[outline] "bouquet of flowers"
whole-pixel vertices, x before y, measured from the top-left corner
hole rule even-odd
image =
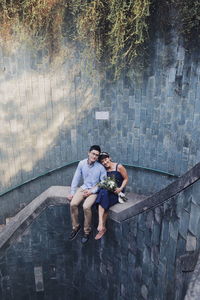
[[[105,189],[114,193],[117,187],[118,187],[117,184],[115,177],[114,176],[112,177],[108,177],[106,178],[98,184],[99,187]],[[123,203],[128,200],[126,199],[128,198],[126,198],[124,193],[120,192],[118,195],[118,201],[119,203]]]

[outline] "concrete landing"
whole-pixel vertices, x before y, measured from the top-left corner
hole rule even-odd
[[[132,211],[135,205],[142,201],[143,200],[149,197],[150,196],[141,195],[133,193],[127,193],[126,196],[128,199],[125,203],[121,204],[121,203],[116,204],[110,208],[109,213],[109,217],[114,220],[118,222],[120,222],[126,219],[130,218],[130,211]]]

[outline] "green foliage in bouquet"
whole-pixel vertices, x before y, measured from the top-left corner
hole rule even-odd
[[[99,187],[105,189],[109,191],[114,192],[117,187],[117,183],[115,178],[113,175],[112,177],[108,177],[106,178],[98,184]]]
[[[98,184],[99,187],[103,189],[105,189],[109,191],[114,193],[117,187],[118,187],[116,179],[114,175],[113,176],[105,178],[105,179]],[[119,203],[123,203],[127,201],[128,200],[123,192],[120,192],[118,195],[118,201]]]

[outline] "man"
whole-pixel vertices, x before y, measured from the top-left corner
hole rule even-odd
[[[77,168],[72,181],[71,186],[71,193],[68,197],[69,200],[71,200],[70,207],[72,226],[72,231],[69,237],[69,240],[73,240],[77,235],[81,228],[78,219],[78,207],[80,203],[84,201],[83,205],[84,215],[84,234],[81,240],[83,244],[88,241],[91,230],[91,225],[92,213],[91,208],[95,201],[97,196],[98,187],[97,184],[101,181],[107,176],[105,168],[98,162],[97,162],[99,155],[101,151],[100,146],[96,145],[92,145],[88,153],[88,158],[80,161]],[[77,189],[79,183],[82,177],[83,181],[83,185]]]

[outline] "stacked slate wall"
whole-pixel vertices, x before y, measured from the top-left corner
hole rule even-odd
[[[97,223],[97,216],[94,211],[93,232],[87,245],[81,245],[80,235],[73,241],[68,241],[68,236],[71,230],[69,210],[69,205],[50,206],[38,217],[33,222],[17,240],[12,242],[8,249],[1,251],[0,264],[1,275],[0,296],[2,300],[25,300],[41,299],[50,300],[55,298],[59,300],[68,299],[77,300],[87,299],[89,294],[91,299],[115,299],[119,300],[138,299],[158,300],[165,299],[183,299],[195,264],[200,247],[200,234],[198,229],[200,224],[200,184],[199,180],[173,197],[155,207],[143,212],[120,223],[108,219],[108,230],[104,238],[99,241],[94,241]],[[37,266],[40,270],[39,275],[33,272]]]
[[[68,182],[71,182],[73,174],[74,174],[77,163],[74,164],[50,173],[25,184],[5,194],[0,197],[0,224],[6,224],[6,219],[14,216],[24,207],[41,193],[51,186],[60,185],[66,186]]]
[[[199,144],[200,106],[199,79],[200,69],[199,54],[189,52],[184,49],[178,37],[174,33],[166,40],[155,31],[155,39],[152,40],[149,64],[142,72],[130,70],[125,70],[120,79],[113,83],[110,72],[100,73],[92,62],[86,63],[78,48],[70,44],[63,39],[63,52],[55,59],[55,63],[51,65],[48,53],[31,49],[25,44],[17,47],[14,43],[10,50],[2,46],[0,50],[0,83],[1,97],[0,110],[1,118],[0,135],[1,139],[0,152],[0,159],[1,169],[0,178],[1,184],[0,188],[1,192],[66,163],[84,158],[90,145],[96,143],[101,145],[103,149],[110,152],[114,160],[121,162],[160,170],[178,175],[182,174],[197,163],[200,158]],[[164,176],[160,176],[135,169],[129,171],[130,179],[129,184],[133,191],[150,195],[165,186],[174,179]],[[109,112],[109,120],[97,120],[95,112]],[[58,176],[55,180],[55,184],[62,184]],[[66,178],[66,184],[70,184],[71,178]],[[37,185],[39,195],[43,189]]]

